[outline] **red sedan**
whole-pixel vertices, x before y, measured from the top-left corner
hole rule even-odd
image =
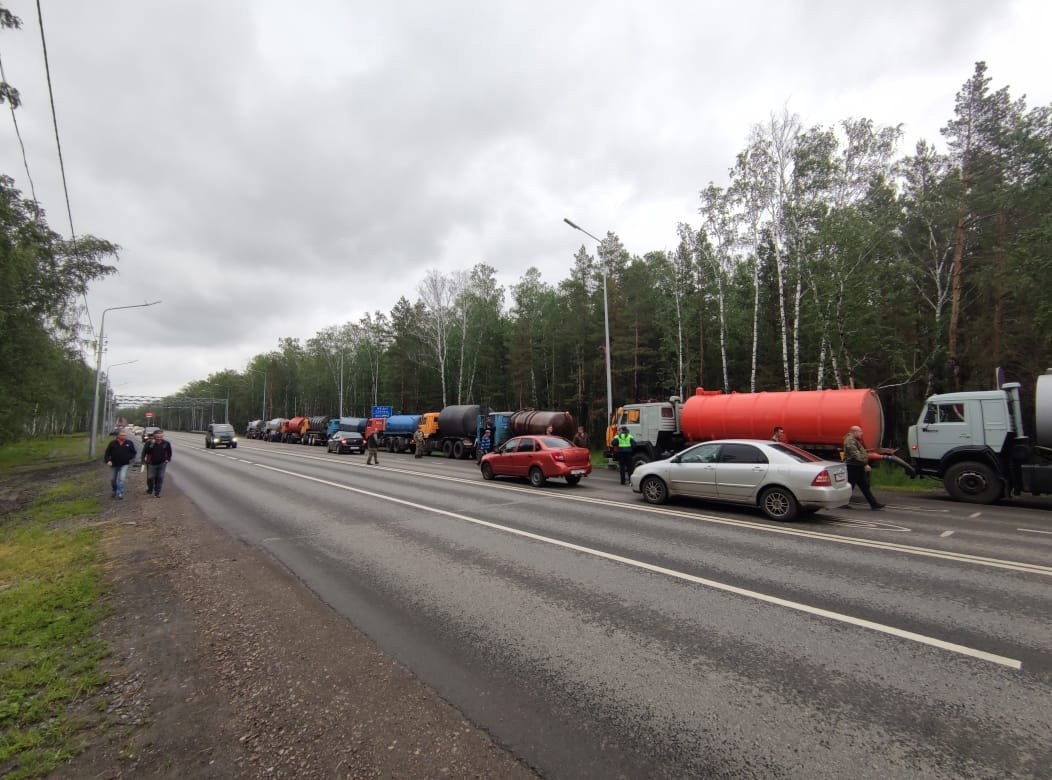
[[[583,477],[591,472],[591,454],[588,449],[576,446],[562,437],[549,435],[526,435],[512,438],[480,460],[480,466],[483,477],[488,480],[498,476],[507,476],[527,478],[532,486],[541,487],[548,478],[564,478],[569,485],[577,485]]]

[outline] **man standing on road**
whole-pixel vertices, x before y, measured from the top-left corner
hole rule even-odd
[[[578,426],[577,432],[571,442],[576,446],[588,449],[589,447],[589,443],[587,435],[583,426]]]
[[[112,498],[122,500],[125,488],[125,480],[129,465],[136,459],[136,449],[134,444],[128,440],[124,428],[117,430],[115,439],[109,443],[104,454],[104,461],[111,471],[111,478]]]
[[[422,430],[418,427],[413,436],[415,448],[414,457],[418,459],[424,457],[425,443],[425,438]]]
[[[377,429],[373,429],[370,433],[367,442],[367,456],[366,465],[378,464],[379,435]]]
[[[849,482],[853,489],[857,484],[873,511],[883,509],[885,505],[879,502],[874,496],[870,487],[870,477],[871,467],[869,463],[868,453],[862,441],[863,432],[860,426],[852,426],[844,440],[843,447]]]
[[[154,433],[151,443],[144,452],[144,461],[147,465],[147,494],[152,492],[155,497],[159,497],[162,489],[166,468],[172,457],[172,448],[169,442],[165,440],[163,430],[158,429]]]
[[[632,469],[632,465],[634,438],[630,433],[626,426],[622,426],[621,431],[615,438],[617,449],[616,455],[619,466],[620,484],[625,485],[629,480]]]

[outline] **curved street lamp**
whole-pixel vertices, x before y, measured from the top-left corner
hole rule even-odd
[[[607,289],[607,274],[606,265],[600,258],[603,277],[604,330],[605,334],[605,358],[607,414],[605,426],[612,425],[612,389],[610,343],[610,336]],[[589,232],[585,230],[567,218],[564,218],[564,222],[574,229],[580,231],[594,240],[601,246],[601,240]]]
[[[104,326],[106,313],[115,310],[146,307],[156,305],[162,301],[155,301],[141,304],[112,307],[103,310],[101,319],[96,347],[96,369],[93,404],[91,422],[91,428],[89,436],[89,458],[94,458],[96,447],[96,436],[98,423],[99,389],[101,374],[101,363],[104,341]]]
[[[107,389],[105,395],[103,418],[104,425],[110,419],[111,407],[110,375],[112,368],[137,363],[138,359],[108,365],[105,372]]]

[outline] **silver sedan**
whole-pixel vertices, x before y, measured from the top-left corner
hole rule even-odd
[[[631,476],[631,488],[651,504],[663,504],[672,496],[683,496],[758,507],[771,520],[790,521],[823,508],[834,508],[848,503],[852,492],[844,463],[824,460],[789,444],[758,440],[716,440],[695,445],[670,458],[637,466]]]

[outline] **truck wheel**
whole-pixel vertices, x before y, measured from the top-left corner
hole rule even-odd
[[[668,489],[664,482],[660,477],[654,476],[648,476],[643,479],[640,487],[643,498],[648,503],[659,505],[667,503],[668,497]]]
[[[639,452],[633,455],[631,460],[632,466],[632,470],[651,461],[651,460],[645,453]]]
[[[944,485],[948,493],[956,500],[974,503],[990,504],[1002,497],[1004,488],[1001,480],[991,467],[981,462],[959,462],[947,469],[944,478]]]
[[[453,446],[453,457],[457,459],[463,459],[465,455],[464,449],[465,451],[464,445],[462,441],[456,441]]]
[[[453,458],[453,452],[452,441],[447,440],[442,443],[442,450],[444,455],[448,458]]]
[[[481,472],[484,479],[489,480],[494,480],[494,473],[491,464],[487,463],[483,463],[481,466]]]
[[[777,486],[766,489],[760,496],[760,508],[769,519],[777,521],[788,522],[795,520],[799,514],[799,506],[795,497],[788,489]]]
[[[529,472],[529,481],[531,486],[536,487],[541,487],[545,484],[546,480],[542,469],[534,465]]]

